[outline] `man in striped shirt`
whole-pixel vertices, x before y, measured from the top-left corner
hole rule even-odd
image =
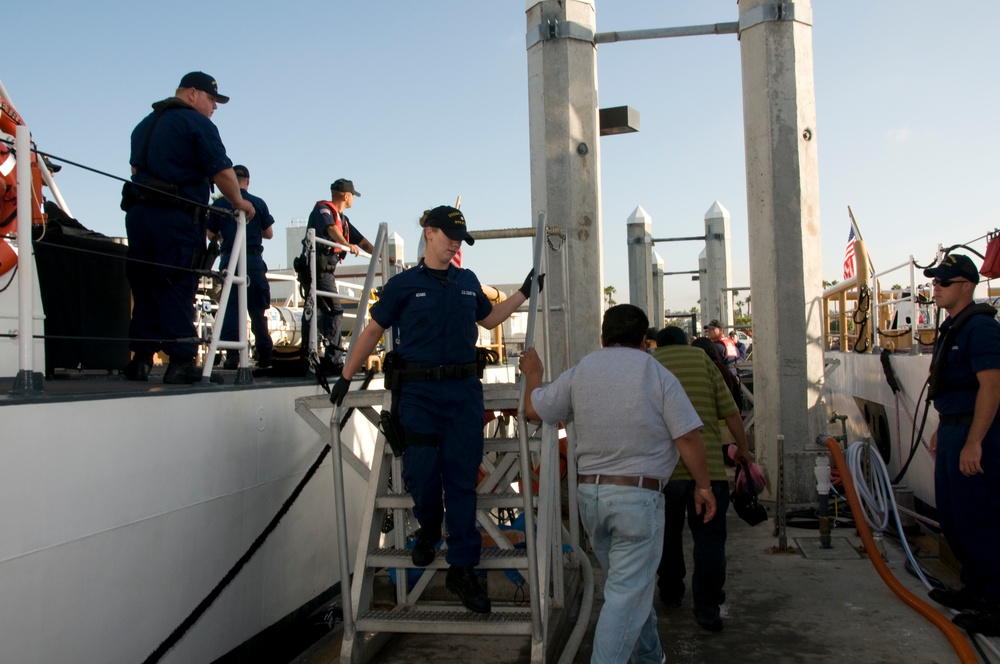
[[[685,591],[684,577],[686,572],[682,545],[685,516],[691,529],[694,544],[692,581],[693,611],[697,623],[707,630],[716,632],[724,629],[719,606],[724,602],[726,519],[726,513],[729,503],[729,484],[723,457],[720,420],[724,420],[737,445],[735,461],[748,463],[752,460],[739,411],[719,369],[702,349],[690,346],[685,333],[680,327],[669,326],[657,334],[657,347],[652,356],[676,376],[703,423],[702,431],[712,489],[718,507],[714,518],[706,522],[696,516],[694,505],[695,482],[683,461],[679,462],[665,488],[665,513],[664,546],[658,570],[660,598],[667,607],[679,607]]]

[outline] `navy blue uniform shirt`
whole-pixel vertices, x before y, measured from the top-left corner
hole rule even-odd
[[[242,197],[253,205],[256,215],[246,224],[246,244],[248,248],[256,247],[263,248],[263,242],[262,231],[272,226],[274,222],[265,201],[241,188]],[[207,228],[214,233],[222,235],[221,253],[228,254],[232,252],[237,226],[237,222],[235,218],[229,215],[210,214],[207,223]],[[226,198],[220,198],[212,205],[226,210],[233,210],[232,204]]]
[[[329,206],[323,202],[319,202],[314,207],[307,221],[307,230],[311,228],[315,231],[317,237],[328,241],[332,240],[327,228],[337,223]],[[340,218],[349,231],[343,233],[348,240],[350,244],[359,244],[367,238],[351,223],[347,215],[340,213]],[[317,254],[331,255],[338,253],[342,259],[347,252],[342,251],[336,252],[333,248],[325,245],[317,245]]]
[[[373,320],[385,329],[395,327],[396,350],[404,361],[421,365],[449,365],[468,364],[476,361],[476,343],[478,339],[478,322],[492,313],[492,305],[484,293],[476,275],[471,271],[450,265],[447,270],[429,270],[422,260],[419,264],[390,279],[386,284],[379,299],[371,308],[370,313]]]
[[[944,383],[949,390],[934,399],[934,406],[940,414],[953,415],[970,414],[974,412],[978,382],[974,374],[982,370],[1000,368],[1000,324],[995,319],[985,315],[973,315],[961,328],[949,349],[940,349],[940,343],[955,320],[950,316],[941,324],[938,342],[935,348],[934,357],[943,352],[947,352]],[[956,390],[951,390],[952,387],[960,387]]]
[[[149,139],[149,151],[145,169],[141,169],[131,177],[133,181],[142,183],[149,176],[180,186],[181,195],[194,202],[205,204],[209,201],[210,189],[209,178],[233,165],[226,152],[217,129],[210,119],[177,99],[168,99],[153,104],[154,111],[140,122],[132,132],[130,164],[138,168],[149,127],[156,113],[163,112]]]

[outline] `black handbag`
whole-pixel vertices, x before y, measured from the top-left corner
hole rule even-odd
[[[759,503],[753,481],[749,478],[743,483],[744,492],[739,492],[735,490],[731,493],[731,502],[738,516],[750,526],[754,526],[768,519],[768,514],[765,506]],[[749,472],[744,463],[738,463],[736,470],[736,485],[739,486],[738,479],[741,472]]]

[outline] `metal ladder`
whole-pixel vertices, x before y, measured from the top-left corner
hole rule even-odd
[[[376,439],[353,576],[350,605],[354,624],[349,629],[346,605],[341,662],[355,664],[369,660],[395,633],[525,636],[530,640],[531,662],[546,662],[548,621],[552,608],[563,604],[562,547],[560,527],[551,523],[559,514],[557,445],[553,435],[529,438],[521,425],[516,438],[504,434],[484,437],[484,475],[478,486],[477,522],[487,537],[497,546],[483,549],[478,569],[487,571],[491,582],[510,583],[500,570],[518,570],[528,581],[513,598],[502,599],[491,593],[493,608],[491,614],[476,614],[466,610],[455,596],[442,589],[443,571],[448,569],[442,550],[427,568],[414,568],[407,545],[413,501],[403,486],[401,459],[394,457],[381,434]],[[486,411],[509,411],[518,407],[519,387],[515,384],[484,384]],[[343,406],[359,408],[370,420],[376,415],[371,407],[381,399],[381,407],[388,408],[390,396],[385,390],[349,392]],[[520,483],[523,470],[521,446],[535,456],[547,457],[540,465],[539,495],[535,498],[530,483]],[[497,510],[515,510],[525,517],[525,531],[501,528],[494,514]],[[527,529],[533,527],[538,513],[538,536],[526,547],[520,549],[521,537],[527,542]],[[394,526],[387,534],[381,531],[388,518]],[[390,569],[395,576],[394,589],[386,577]],[[411,578],[413,569],[421,569],[418,579]]]
[[[523,417],[517,418],[516,437],[511,435],[511,427],[492,425],[484,436],[483,474],[478,486],[477,523],[496,546],[483,549],[479,568],[496,578],[501,570],[517,570],[526,581],[513,599],[498,598],[491,591],[492,611],[489,615],[469,612],[451,592],[436,593],[447,565],[442,550],[427,568],[414,568],[407,543],[414,520],[411,515],[413,501],[403,485],[401,459],[394,457],[381,432],[377,432],[370,468],[341,440],[340,421],[343,409],[354,408],[378,431],[376,406],[387,409],[392,395],[383,389],[348,392],[341,407],[334,409],[329,429],[338,506],[337,527],[341,558],[341,581],[344,628],[341,664],[359,664],[369,660],[396,633],[524,636],[530,640],[531,663],[542,664],[551,658],[549,625],[553,610],[563,608],[566,599],[559,469],[558,430],[544,425],[530,439]],[[343,489],[344,453],[349,464],[369,482],[351,576]],[[493,383],[484,385],[485,412],[524,412],[521,384]],[[523,522],[523,530],[502,529],[494,512],[501,510],[517,511]],[[320,432],[319,419],[305,412],[323,408],[322,398],[305,398],[296,408]],[[538,271],[544,217],[539,218],[534,265]],[[376,257],[384,252],[385,229],[383,224],[375,244]],[[370,270],[359,312],[364,311],[374,271]],[[395,576],[394,590],[386,580],[390,569]],[[362,315],[357,316],[355,334],[360,331]],[[411,579],[413,569],[420,569],[419,578]],[[365,426],[359,418],[354,418],[354,427]],[[533,326],[534,310],[529,316],[529,332]],[[539,463],[532,469],[532,457]]]

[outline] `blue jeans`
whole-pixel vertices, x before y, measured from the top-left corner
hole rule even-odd
[[[589,537],[596,556],[606,572],[604,603],[596,626],[591,664],[609,664],[630,662],[637,664],[660,664],[662,656],[653,601],[656,571],[662,551],[664,522],[664,498],[661,493],[643,488],[609,485],[579,484],[578,491],[581,521]]]
[[[712,622],[720,617],[720,605],[724,600],[724,586],[726,574],[726,515],[730,499],[728,480],[712,480],[711,484],[717,505],[716,516],[707,523],[703,523],[703,516],[695,512],[694,494],[696,485],[694,480],[671,480],[664,489],[666,512],[663,553],[658,570],[660,591],[665,601],[680,600],[685,590],[684,580],[686,572],[683,549],[683,535],[685,520],[690,528],[694,546],[693,551],[694,570],[692,576],[693,611],[698,622],[703,623]]]

